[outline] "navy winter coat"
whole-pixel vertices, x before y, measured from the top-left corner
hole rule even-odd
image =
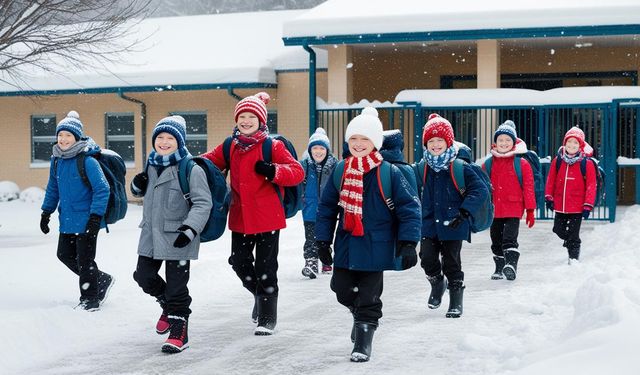
[[[322,171],[319,177],[316,168],[316,163],[310,156],[300,161],[305,172],[305,178],[303,182],[303,220],[307,222],[315,222],[318,206],[318,202],[327,183],[333,177],[331,177],[337,163],[336,159],[333,155],[328,154],[322,167]]]
[[[77,156],[67,159],[57,158],[57,170],[54,172],[55,156],[51,158],[50,175],[42,208],[44,212],[52,213],[58,208],[61,233],[84,233],[90,214],[95,214],[103,217],[106,211],[110,192],[109,185],[97,160],[89,156],[85,156],[85,171],[91,185],[90,189],[83,181],[77,168]],[[101,228],[107,227],[103,218]]]
[[[343,208],[338,206],[339,198],[339,193],[333,182],[326,185],[320,201],[316,221],[315,232],[317,240],[332,242],[335,230],[334,255],[334,265],[339,268],[362,271],[379,271],[396,269],[395,263],[395,254],[396,242],[400,240],[418,242],[420,238],[420,215],[421,209],[419,200],[410,191],[405,178],[397,167],[391,165],[392,195],[395,206],[393,213],[389,209],[383,200],[377,180],[377,167],[364,175],[363,210],[363,218],[364,236],[359,237],[353,236],[348,232],[343,230]],[[336,220],[339,226],[336,231]]]
[[[464,199],[453,184],[450,170],[442,170],[436,173],[433,169],[428,168],[422,196],[422,237],[435,238],[442,240],[465,240],[471,243],[470,226],[468,220],[463,221],[455,230],[445,225],[460,213],[460,207],[469,212],[473,217],[481,206],[483,197],[490,193],[477,175],[472,171],[470,166],[465,163],[464,172],[466,191]]]

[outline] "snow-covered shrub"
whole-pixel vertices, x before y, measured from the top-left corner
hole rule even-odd
[[[21,201],[28,202],[33,202],[38,203],[43,201],[45,195],[45,191],[42,188],[38,187],[29,187],[21,192],[19,197]]]
[[[9,181],[0,181],[0,202],[10,201],[16,199],[18,199],[20,191],[19,187],[15,182]]]

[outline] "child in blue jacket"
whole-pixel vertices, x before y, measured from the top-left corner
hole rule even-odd
[[[331,153],[330,143],[328,138],[324,129],[318,127],[311,137],[310,137],[307,150],[308,156],[301,161],[302,166],[305,173],[305,178],[303,182],[303,206],[302,211],[303,215],[305,235],[304,252],[305,265],[302,270],[302,274],[310,279],[316,279],[318,272],[318,251],[315,245],[315,226],[317,209],[321,194],[328,181],[330,181],[338,160]],[[332,271],[332,266],[323,263],[322,268],[322,273],[328,273]]]
[[[461,316],[464,285],[464,274],[462,270],[460,253],[463,239],[470,242],[470,226],[469,219],[474,216],[481,205],[484,197],[490,193],[480,179],[468,164],[464,164],[464,177],[466,188],[464,196],[459,193],[451,174],[451,164],[458,154],[458,148],[454,143],[454,133],[451,124],[445,119],[436,114],[431,114],[423,130],[424,159],[426,164],[422,196],[422,236],[420,254],[422,267],[432,288],[428,303],[429,308],[434,309],[440,306],[442,297],[448,284],[450,299],[450,305],[445,317],[456,318]]]
[[[392,209],[384,202],[378,182],[382,163],[386,163],[379,152],[383,142],[382,125],[374,108],[367,107],[349,123],[345,135],[351,155],[338,165],[334,173],[341,173],[341,183],[339,189],[334,182],[327,184],[320,201],[316,221],[316,235],[319,258],[325,264],[335,263],[330,287],[336,294],[338,302],[347,307],[353,315],[352,339],[354,346],[350,361],[359,362],[369,361],[373,334],[382,315],[382,303],[380,299],[383,287],[383,270],[394,270],[396,256],[402,256],[402,268],[407,269],[418,263],[415,248],[420,236],[420,203],[409,189],[407,181],[397,167],[387,164],[390,170]],[[335,258],[331,257],[330,246],[335,234],[334,248]]]
[[[66,117],[57,124],[56,131],[57,142],[53,147],[53,153],[50,166],[50,174],[42,207],[40,229],[46,235],[49,231],[50,215],[57,209],[59,213],[59,238],[57,252],[57,258],[79,277],[80,301],[77,307],[90,311],[97,311],[105,300],[114,281],[112,276],[99,270],[95,261],[97,237],[100,229],[107,227],[103,217],[106,211],[110,192],[109,185],[96,158],[86,156],[87,152],[100,150],[98,146],[89,138],[83,138],[83,126],[76,111],[70,111]],[[85,185],[78,169],[78,162],[84,162],[84,167],[90,186]]]

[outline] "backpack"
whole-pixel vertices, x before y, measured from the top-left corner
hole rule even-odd
[[[191,172],[194,165],[200,166],[205,172],[212,199],[212,207],[206,224],[200,235],[200,242],[209,242],[217,239],[225,232],[231,196],[224,174],[220,171],[214,163],[208,159],[200,157],[183,158],[179,163],[178,168],[178,178],[181,190],[190,207],[192,207],[193,203],[190,197],[190,188],[189,184]]]
[[[286,219],[293,217],[302,207],[302,192],[303,194],[302,183],[295,186],[285,186],[283,195],[278,184],[273,184],[275,190],[283,206]],[[264,162],[272,163],[272,145],[274,139],[282,142],[287,150],[296,161],[296,163],[298,159],[296,151],[293,145],[288,139],[281,135],[271,135],[266,138],[262,144],[262,153]],[[230,165],[230,156],[233,137],[227,137],[223,144],[223,154],[228,170]]]
[[[534,189],[536,200],[544,196],[544,190],[545,184],[543,178],[540,161],[538,155],[533,150],[529,150],[523,154],[517,154],[514,158],[514,167],[521,189],[523,186],[523,180],[520,161],[521,158],[527,161],[531,167],[534,180]],[[486,173],[490,178],[491,175],[492,161],[493,157],[490,156],[485,160],[484,165]]]
[[[110,192],[106,210],[104,217],[106,224],[112,224],[125,217],[127,210],[127,197],[125,187],[126,166],[121,156],[112,150],[103,149],[89,155],[97,160],[104,175],[108,183]],[[76,158],[78,172],[84,184],[90,189],[92,189],[91,184],[86,173],[85,164],[86,152],[81,152]],[[58,158],[54,158],[54,170],[57,174],[57,166]]]
[[[595,168],[596,174],[596,198],[594,203],[594,207],[598,205],[605,200],[606,196],[605,186],[605,182],[606,174],[604,170],[599,164],[599,160],[593,157],[584,157],[580,162],[580,169],[581,173],[586,180],[586,173],[587,160],[593,163]],[[556,159],[556,173],[560,170],[560,165],[563,161],[562,159],[559,155]]]
[[[479,210],[475,215],[470,217],[470,230],[475,233],[485,230],[491,226],[494,216],[494,206],[492,200],[492,186],[488,175],[484,172],[480,166],[474,163],[469,163],[462,159],[456,158],[451,163],[449,169],[453,183],[460,195],[464,197],[466,192],[466,184],[464,178],[464,164],[469,165],[474,173],[478,176],[489,192],[483,200]],[[427,164],[424,159],[414,165],[414,171],[418,185],[418,192],[420,197],[422,197],[422,190],[426,181],[427,171]]]

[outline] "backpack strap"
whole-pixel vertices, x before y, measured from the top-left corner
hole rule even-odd
[[[562,160],[562,158],[557,156],[555,158],[555,163],[556,175],[559,171]]]
[[[269,136],[266,137],[262,145],[262,152],[263,160],[268,163],[272,163],[272,143],[273,145],[272,138]]]
[[[464,195],[466,191],[466,185],[464,177],[464,167],[466,162],[460,159],[454,159],[450,165],[450,172],[453,184],[461,195]]]
[[[581,173],[584,178],[586,178],[586,168],[587,168],[586,164],[588,157],[583,157],[583,158],[580,163],[580,167]]]
[[[493,157],[491,156],[489,156],[485,161],[483,165],[483,167],[486,173],[489,177],[491,177],[492,163]]]
[[[184,198],[188,203],[191,208],[193,203],[190,197],[190,189],[189,182],[192,169],[195,163],[191,158],[184,158],[179,162],[178,167],[178,179],[181,190]]]
[[[84,184],[91,189],[91,185],[87,175],[86,173],[85,164],[85,160],[86,154],[82,151],[76,158],[78,172]]]
[[[344,181],[345,163],[344,159],[337,163],[332,175],[333,182],[335,187],[337,191],[340,191],[343,183]]]
[[[230,156],[233,138],[233,137],[229,136],[224,140],[223,145],[223,156],[225,161],[226,167],[227,173],[230,167]]]
[[[519,182],[521,189],[523,186],[522,167],[521,168],[522,158],[519,156],[515,156],[514,159],[514,169]]]
[[[383,200],[389,209],[389,210],[393,211],[395,207],[392,198],[391,173],[391,164],[383,160],[376,172],[379,189]]]

